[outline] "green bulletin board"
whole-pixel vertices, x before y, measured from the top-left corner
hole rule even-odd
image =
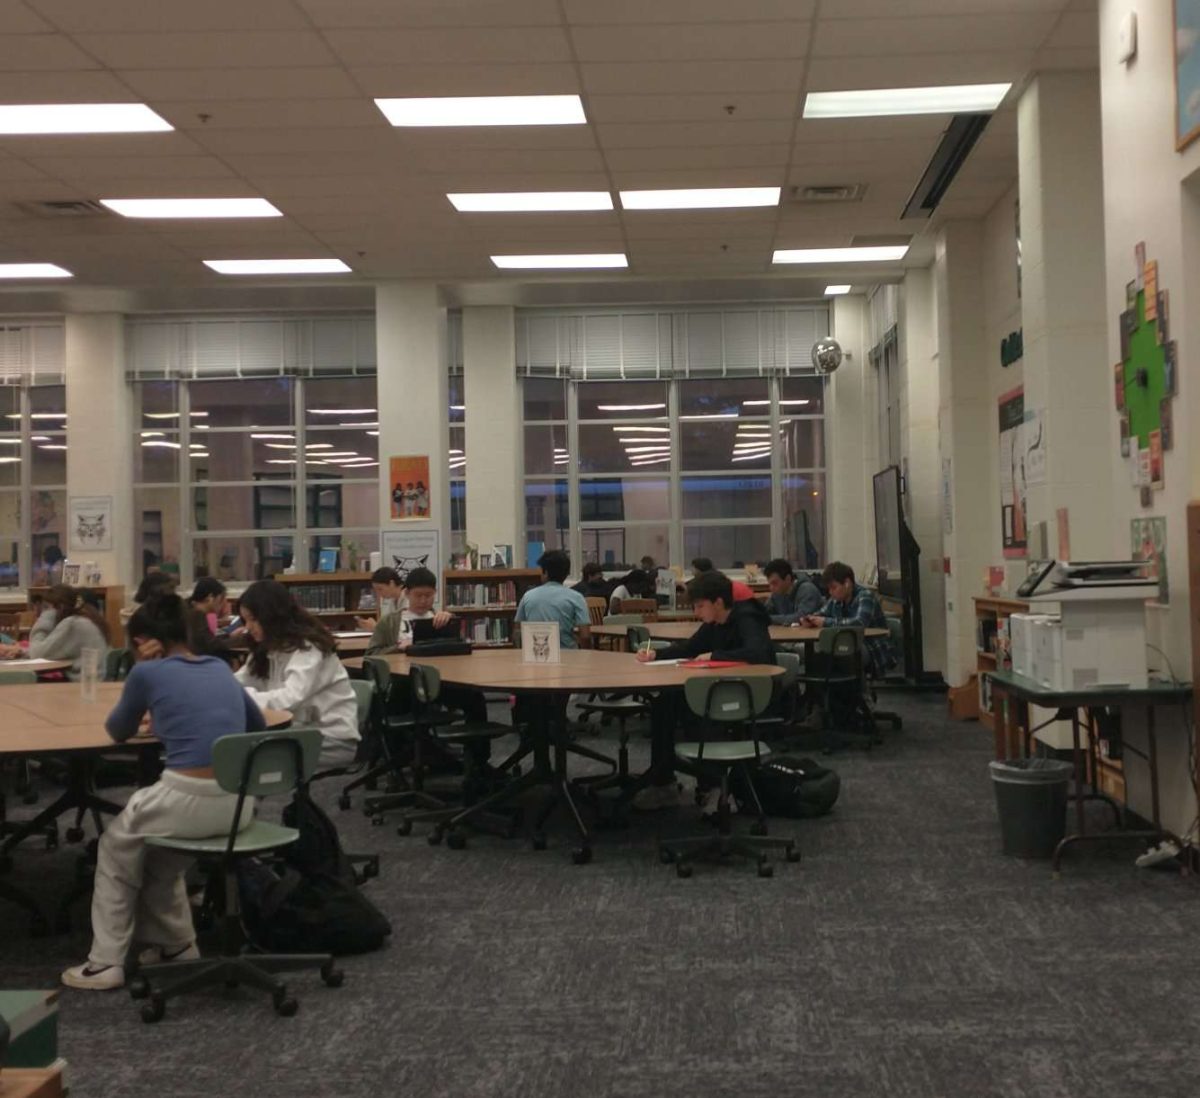
[[[1162,427],[1160,408],[1163,398],[1167,396],[1164,377],[1165,345],[1158,343],[1156,321],[1147,322],[1145,316],[1145,290],[1137,292],[1136,305],[1136,326],[1130,340],[1130,356],[1124,363],[1125,403],[1129,416],[1129,431],[1131,438],[1137,437],[1139,448],[1149,447],[1149,433]],[[1139,384],[1139,371],[1144,371],[1144,384]]]

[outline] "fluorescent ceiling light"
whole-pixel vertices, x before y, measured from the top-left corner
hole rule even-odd
[[[264,443],[265,448],[271,449],[291,451],[295,449],[295,446],[282,443]]]
[[[162,448],[181,449],[181,443],[162,440],[148,440],[140,442],[143,448]]]
[[[681,415],[678,417],[681,421],[686,420],[690,421],[695,420],[724,419],[735,419],[739,418],[739,413],[705,413],[701,414]]]
[[[210,454],[207,450],[199,451],[192,450],[188,455],[192,458],[206,458],[210,456]]]
[[[340,409],[314,408],[308,410],[309,414],[320,415],[352,415],[375,414],[377,410],[374,408],[346,408]]]
[[[636,411],[665,409],[668,406],[664,403],[653,403],[651,404],[611,404],[597,405],[597,409],[601,411]],[[632,428],[631,429],[643,430],[646,428]],[[669,430],[669,428],[663,428],[663,430]]]
[[[626,454],[659,454],[670,453],[669,447],[653,446],[634,446],[626,448]]]
[[[940,113],[965,113],[990,112],[997,108],[1011,87],[1010,83],[985,84],[819,92],[812,92],[807,95],[803,112],[803,118],[833,118]]]
[[[305,259],[214,260],[203,260],[204,264],[215,272],[226,275],[332,274],[333,273],[352,273],[351,268],[342,261],[335,258],[311,258]]]
[[[631,466],[645,466],[670,461],[670,457],[650,457],[637,459],[630,462]]]
[[[457,405],[450,405],[450,410],[465,411],[465,404],[459,404]]]
[[[49,450],[64,451],[68,449],[67,445],[63,444],[41,444],[38,448],[42,450]]]
[[[64,103],[60,104],[28,104],[0,106],[0,135],[156,132],[171,131],[174,127],[145,104],[137,103],[121,103],[81,104]]]
[[[775,206],[779,203],[780,187],[732,187],[728,188],[706,188],[619,191],[622,207],[628,210],[696,209]]]
[[[614,209],[611,194],[606,191],[565,191],[561,192],[515,192],[447,194],[447,198],[459,212],[549,212],[572,211],[605,211]]]
[[[902,259],[908,251],[908,244],[897,246],[876,246],[837,248],[795,249],[781,249],[774,252],[772,262],[776,264],[794,263],[799,264],[857,262],[879,262],[896,261]]]
[[[166,198],[144,199],[100,199],[103,206],[122,216],[132,218],[157,218],[182,219],[283,217],[283,213],[264,198],[247,197],[243,198]]]
[[[589,253],[581,254],[503,255],[494,255],[490,257],[495,266],[501,269],[597,269],[628,268],[628,261],[625,253]]]
[[[375,98],[375,103],[393,126],[402,127],[555,125],[587,123],[579,95],[529,95],[522,96],[433,97],[429,98]]]
[[[770,456],[769,451],[763,451],[761,452],[751,453],[735,455],[730,458],[731,461],[737,461],[758,460]]]
[[[22,441],[18,438],[4,438],[0,440],[0,445],[20,445]],[[42,436],[44,440],[49,440],[49,436]]]
[[[839,285],[827,285],[824,291],[824,296],[839,296],[849,294],[852,286],[848,284],[841,284]]]
[[[0,265],[0,279],[26,279],[69,278],[73,277],[73,273],[53,263],[5,263]]]
[[[333,450],[333,443],[305,443],[305,450]]]
[[[51,436],[41,435],[35,435],[31,437],[31,441],[39,442],[50,441]]]
[[[810,399],[806,398],[801,399],[782,399],[779,401],[780,405],[797,405],[802,406],[811,403]]]
[[[268,433],[252,433],[250,437],[253,439],[263,440],[268,439],[294,441],[294,436],[290,434]]]
[[[615,432],[661,433],[669,433],[670,427],[651,426],[615,425],[611,428]],[[658,408],[665,408],[665,404],[657,404],[646,407]],[[603,409],[609,409],[615,406],[606,405],[607,406],[598,406]],[[619,406],[623,408],[628,406]]]
[[[366,435],[370,436],[379,437],[379,430],[369,430],[365,432]]]
[[[41,412],[29,414],[31,419],[44,420],[61,420],[65,421],[67,418],[67,413]]]
[[[20,463],[21,459],[19,456],[4,456],[0,458],[0,464]]]

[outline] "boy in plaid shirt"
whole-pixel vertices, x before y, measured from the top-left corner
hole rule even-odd
[[[831,562],[822,573],[830,597],[820,613],[802,619],[802,624],[822,627],[828,625],[847,625],[868,628],[887,629],[887,624],[876,593],[856,584],[853,569],[843,562]],[[897,657],[890,639],[886,637],[865,637],[863,652],[865,668],[869,677],[881,677],[897,664]]]

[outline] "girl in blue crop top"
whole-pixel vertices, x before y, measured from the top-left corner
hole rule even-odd
[[[145,843],[148,836],[199,838],[228,834],[236,807],[236,795],[223,792],[212,774],[212,744],[222,735],[264,729],[264,718],[222,659],[193,655],[188,646],[188,615],[183,599],[170,594],[152,598],[133,615],[128,626],[131,647],[142,650],[162,648],[163,658],[139,662],[130,673],[120,699],[105,723],[110,736],[119,743],[137,734],[148,713],[153,733],[165,747],[165,769],[156,784],[137,790],[99,839],[92,909],[93,943],[87,962],[64,971],[61,978],[68,987],[104,991],[123,986],[126,957],[135,937],[151,948],[141,955],[142,963],[198,957],[183,875],[191,859]],[[253,802],[248,797],[238,827],[248,826],[253,817]]]

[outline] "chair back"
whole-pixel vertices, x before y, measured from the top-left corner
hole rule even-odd
[[[643,624],[630,625],[627,630],[627,644],[630,651],[634,651],[638,648],[646,644],[651,639],[648,627]]]
[[[688,679],[684,686],[685,699],[692,712],[703,719],[724,724],[751,722],[769,706],[775,688],[771,676],[746,675],[740,676],[728,674],[719,676],[696,676]]]
[[[355,696],[356,705],[357,725],[361,736],[366,732],[375,695],[376,688],[374,682],[364,679],[351,680],[350,684]]]
[[[639,625],[643,624],[643,616],[640,614],[607,614],[604,618],[602,624],[607,625]]]
[[[636,615],[640,621],[657,620],[658,605],[657,600],[652,598],[632,598],[620,600],[616,608],[620,615]]]
[[[829,656],[835,659],[852,659],[857,657],[862,649],[863,631],[861,627],[835,625],[822,628],[817,640],[815,651],[820,654]]]
[[[390,690],[391,682],[391,668],[389,662],[384,658],[376,656],[368,656],[363,659],[362,665],[366,681],[370,682],[375,693],[381,698],[385,698]]]
[[[903,646],[903,626],[902,621],[899,617],[891,616],[886,616],[885,621],[891,642],[898,649]]]
[[[776,656],[776,664],[783,668],[783,674],[775,679],[778,689],[781,693],[789,689],[795,684],[796,680],[802,669],[802,658],[797,652],[777,651]]]
[[[123,681],[127,676],[134,663],[134,652],[128,648],[109,648],[106,655],[104,674],[104,681],[111,682]]]
[[[0,666],[0,685],[10,685],[33,684],[38,682],[37,672],[28,669],[10,670],[4,670]]]
[[[440,674],[434,666],[420,664],[413,664],[410,669],[410,681],[413,699],[415,707],[419,709],[436,702],[440,694]]]
[[[608,600],[603,597],[586,597],[586,601],[591,625],[599,625],[603,624],[608,605]]]
[[[263,796],[291,792],[299,782],[310,777],[315,770],[320,756],[322,738],[319,728],[294,728],[289,730],[234,734],[220,737],[213,745],[213,767],[216,780],[224,791],[239,794],[239,801],[246,796]]]

